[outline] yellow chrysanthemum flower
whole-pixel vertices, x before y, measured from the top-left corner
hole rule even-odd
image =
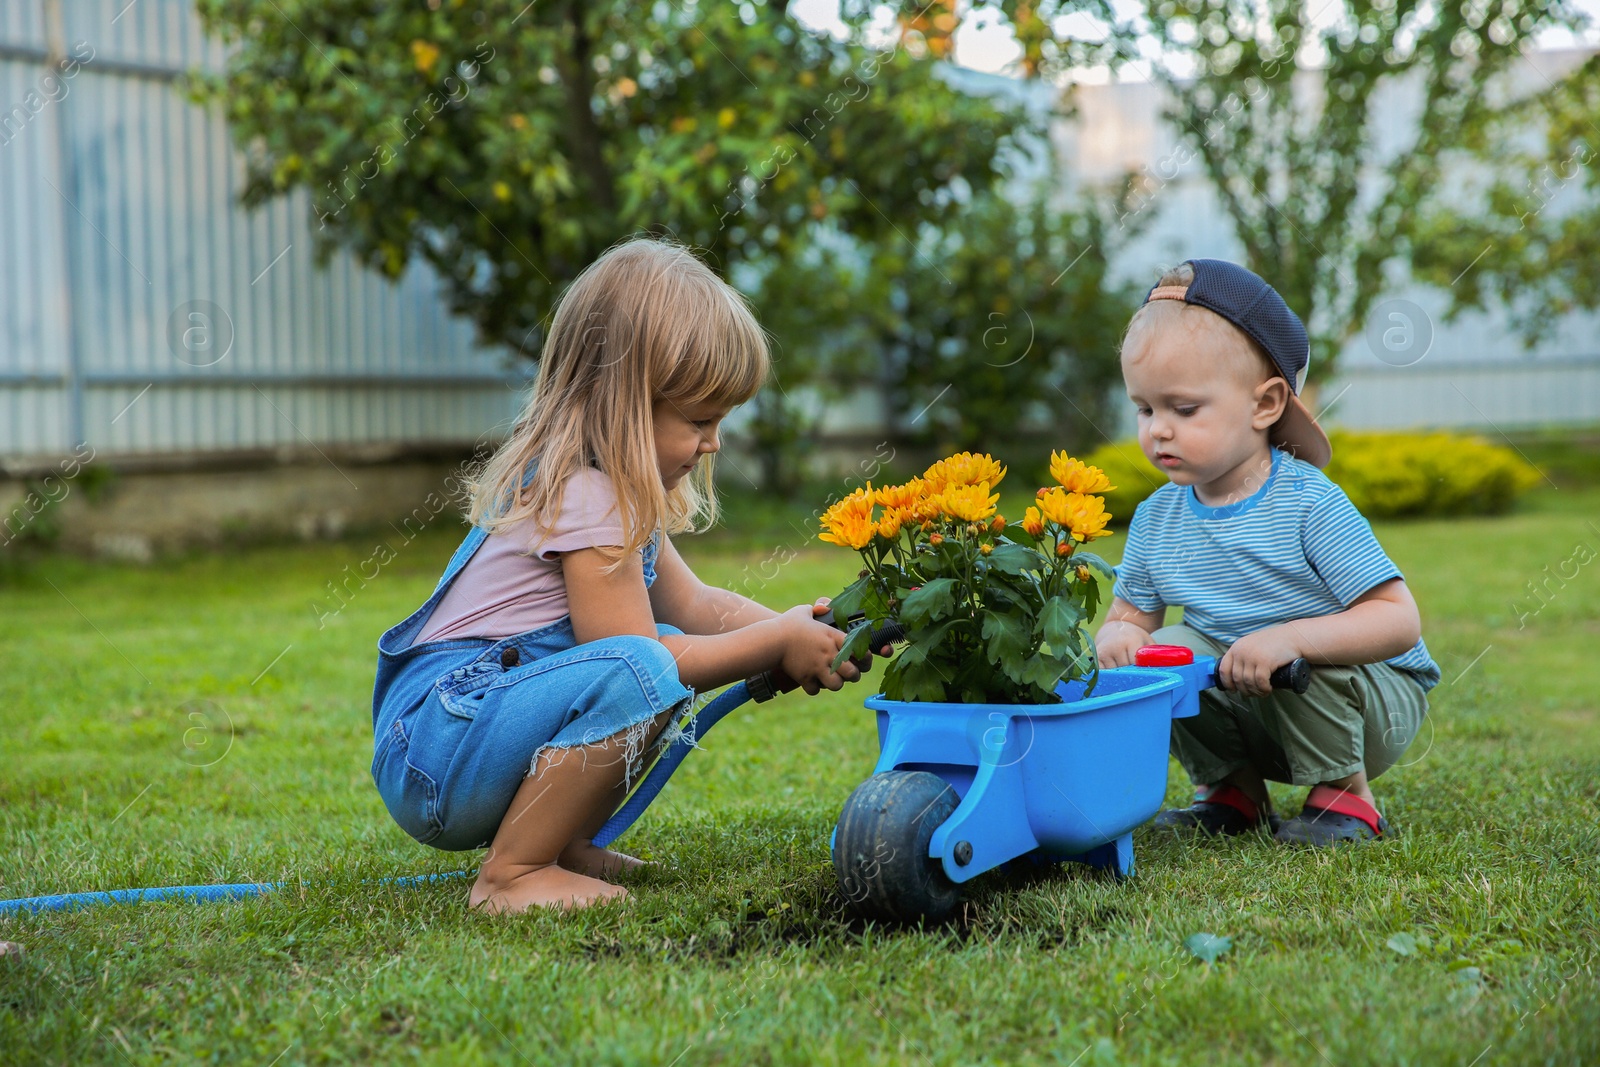
[[[883,538],[892,540],[897,537],[906,518],[906,509],[897,507],[888,509],[883,517],[877,522],[877,534]]]
[[[867,487],[859,487],[827,508],[821,516],[821,521],[825,526],[840,515],[860,513],[864,511],[869,514],[874,502],[874,496],[868,483]]]
[[[1074,493],[1068,495],[1068,521],[1063,524],[1069,528],[1075,541],[1084,542],[1111,535],[1105,528],[1111,517],[1105,509],[1103,497]]]
[[[1042,534],[1044,527],[1044,519],[1039,509],[1029,506],[1021,523],[1024,530],[1030,535],[1036,537]]]
[[[995,513],[999,495],[989,493],[990,483],[981,481],[974,485],[959,485],[947,487],[940,496],[944,514],[957,520],[971,522],[985,520]]]
[[[1045,520],[1066,527],[1069,523],[1068,493],[1060,487],[1052,487],[1048,489],[1041,489],[1036,498],[1037,510]]]
[[[1103,497],[1065,491],[1058,487],[1041,493],[1037,499],[1040,510],[1045,518],[1069,531],[1074,539],[1081,542],[1111,535],[1105,528],[1111,516],[1105,511]]]
[[[996,487],[1005,475],[1007,469],[996,461],[988,454],[977,454],[963,452],[939,461],[929,467],[923,477],[931,492],[942,492],[950,487],[969,486],[985,483],[991,487]]]
[[[818,536],[820,540],[858,550],[866,546],[877,532],[877,525],[872,516],[874,496],[869,484],[866,488],[859,488],[827,509],[820,519],[825,531]]]
[[[921,478],[913,478],[902,485],[881,487],[877,492],[877,503],[887,508],[906,509],[925,496],[928,490],[927,483]]]
[[[1086,464],[1062,451],[1053,451],[1051,455],[1050,468],[1051,475],[1061,487],[1070,492],[1087,494],[1105,492],[1114,488],[1102,469]]]
[[[930,493],[918,497],[907,506],[908,519],[921,524],[937,521],[944,515],[942,494]]]

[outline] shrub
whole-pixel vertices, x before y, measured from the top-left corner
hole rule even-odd
[[[1444,432],[1424,433],[1332,432],[1333,457],[1326,474],[1344,489],[1356,507],[1369,517],[1433,516],[1504,513],[1516,498],[1539,482],[1538,472],[1508,447],[1491,444],[1477,437]]]
[[[1540,479],[1536,470],[1507,447],[1491,444],[1476,436],[1442,432],[1362,432],[1335,430],[1329,433],[1333,455],[1325,474],[1345,491],[1357,508],[1369,518],[1503,513]],[[1102,444],[1085,461],[1104,470],[1117,489],[1105,494],[1108,510],[1127,521],[1137,505],[1167,481],[1165,474],[1147,461],[1135,438]]]

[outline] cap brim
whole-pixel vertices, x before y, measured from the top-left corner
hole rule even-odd
[[[1286,412],[1269,432],[1269,439],[1273,444],[1281,446],[1299,459],[1324,469],[1331,460],[1331,445],[1327,436],[1298,396],[1291,394]]]

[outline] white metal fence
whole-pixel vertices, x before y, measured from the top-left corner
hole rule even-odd
[[[470,442],[512,415],[526,370],[502,350],[478,346],[468,323],[448,315],[431,272],[413,268],[395,285],[338,254],[325,268],[315,267],[306,199],[297,195],[247,213],[236,204],[243,169],[221,116],[188,103],[175,83],[184,69],[218,67],[221,49],[203,36],[189,0],[8,0],[0,5],[0,457],[38,457],[67,452],[86,441],[101,455]]]

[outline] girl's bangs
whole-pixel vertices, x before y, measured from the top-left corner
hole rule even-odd
[[[695,316],[680,344],[671,370],[659,388],[662,396],[683,403],[708,403],[731,409],[751,399],[760,389],[769,373],[769,350],[764,332],[736,292],[713,293],[707,314]]]

